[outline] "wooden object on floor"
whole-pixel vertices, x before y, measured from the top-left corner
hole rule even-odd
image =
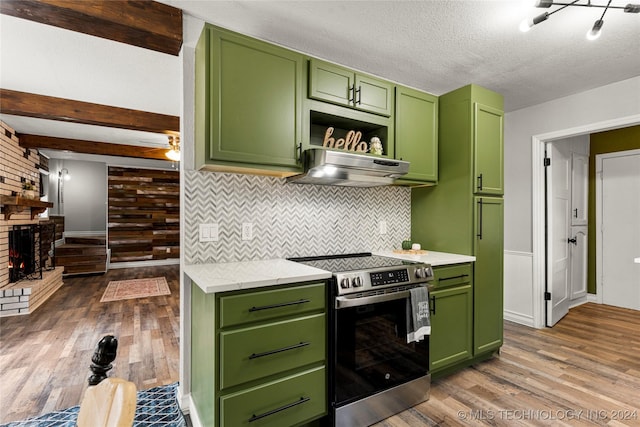
[[[105,275],[73,276],[65,278],[63,286],[34,313],[29,315],[0,318],[0,396],[12,396],[2,400],[4,404],[0,413],[0,424],[40,415],[80,404],[84,391],[87,387],[88,365],[98,341],[107,333],[118,337],[118,356],[109,375],[133,382],[139,391],[179,381],[180,304],[179,265],[109,270]],[[119,301],[112,303],[99,303],[108,281],[143,278],[164,275],[171,290],[171,295],[145,299]]]
[[[107,372],[113,368],[112,362],[116,359],[118,340],[112,335],[107,335],[98,342],[97,347],[92,357],[92,363],[90,367],[92,374],[87,381],[90,386],[97,385],[107,377]]]
[[[107,378],[97,385],[89,387],[86,391],[80,407],[77,423],[78,427],[132,427],[134,418],[136,406],[136,388],[133,383],[119,378]]]

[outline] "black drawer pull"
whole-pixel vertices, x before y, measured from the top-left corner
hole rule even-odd
[[[265,352],[261,353],[254,353],[249,356],[249,359],[254,359],[283,352],[303,347],[310,345],[310,342],[299,342],[301,343],[282,348]]]
[[[277,413],[293,407],[310,401],[310,397],[301,397],[300,399],[292,403],[288,404],[276,409],[257,415],[254,414],[247,422],[253,422],[260,419],[264,418]]]
[[[294,305],[306,303],[310,302],[310,300],[306,299],[299,299],[301,300],[270,305],[264,306],[255,307],[255,306],[250,308],[248,312],[253,312],[257,311],[270,309],[277,308]]]
[[[436,298],[435,296],[431,296],[430,301],[431,299],[432,305],[430,309],[432,315],[435,315],[436,313]]]
[[[441,278],[437,280],[439,281],[450,280],[464,278],[470,276],[467,274],[461,274],[461,275],[449,277]]]

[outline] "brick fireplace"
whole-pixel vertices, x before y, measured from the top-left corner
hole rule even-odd
[[[49,237],[43,238],[42,230],[47,230],[53,222],[38,216],[48,205],[37,198],[41,186],[40,177],[40,170],[48,171],[47,159],[36,150],[20,147],[18,138],[14,130],[4,122],[0,122],[0,316],[5,316],[31,313],[62,285],[62,268],[53,266],[49,253],[51,246]],[[34,238],[34,249],[26,249],[27,253],[17,254],[15,248],[10,249],[10,235],[15,230],[19,231],[13,236],[24,240]],[[18,276],[9,268],[12,256],[34,266],[24,269]],[[22,198],[24,187],[31,187],[36,195],[36,199]]]

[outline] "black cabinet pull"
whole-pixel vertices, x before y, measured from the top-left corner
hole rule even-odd
[[[461,274],[461,275],[449,277],[442,278],[438,279],[438,281],[442,281],[449,280],[458,279],[470,276],[467,274]]]
[[[358,93],[358,101],[357,99],[356,104],[361,104],[361,86],[358,86],[358,89],[354,92]],[[355,88],[355,85],[354,86]],[[355,96],[354,97],[355,99]]]
[[[576,207],[574,210],[574,217],[577,218],[578,218],[578,210]]]
[[[354,103],[355,105],[355,84],[348,88],[348,102],[349,104]]]
[[[573,243],[571,244],[577,245],[577,238],[573,237],[575,238],[568,238],[568,243]]]
[[[303,144],[299,143],[296,148],[297,162],[300,163],[302,162],[302,145]]]
[[[255,353],[251,354],[248,358],[250,359],[254,359],[283,352],[303,347],[310,345],[310,342],[301,342],[297,344],[296,344],[286,347],[261,353]]]
[[[430,299],[432,304],[430,310],[432,315],[435,315],[436,313],[436,298],[435,296],[431,296]]]
[[[477,236],[479,240],[482,240],[483,226],[482,212],[483,208],[482,203],[483,205],[482,199],[480,198],[477,203],[478,203],[478,207],[479,227]]]
[[[258,415],[253,415],[247,422],[252,422],[269,416],[285,410],[310,401],[310,397],[300,397],[300,399],[294,402],[275,409]]]
[[[478,184],[477,185],[477,190],[482,190],[483,188],[483,175],[482,173],[478,175],[477,180]]]
[[[306,299],[300,299],[300,300],[282,303],[264,306],[253,307],[249,308],[248,312],[253,312],[257,311],[270,309],[277,308],[294,305],[306,303],[310,302],[310,300]]]

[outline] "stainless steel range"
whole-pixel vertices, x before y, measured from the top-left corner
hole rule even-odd
[[[330,365],[329,396],[332,424],[339,427],[368,426],[428,399],[430,388],[429,359],[429,336],[418,342],[407,342],[407,316],[411,309],[409,301],[411,288],[426,287],[433,278],[431,266],[427,264],[373,255],[369,253],[289,259],[334,273],[330,282],[329,350]]]

